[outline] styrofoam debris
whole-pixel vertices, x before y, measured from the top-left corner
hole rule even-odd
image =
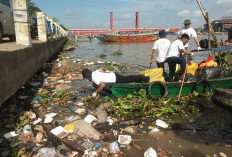
[[[158,119],[157,121],[156,119],[156,126],[162,127],[163,128],[168,128],[168,124],[167,123],[163,121]]]

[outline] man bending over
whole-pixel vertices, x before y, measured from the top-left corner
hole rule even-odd
[[[99,92],[105,88],[105,84],[108,83],[128,83],[137,82],[135,83],[149,82],[149,77],[146,77],[141,75],[137,75],[123,76],[113,72],[109,72],[107,73],[105,72],[101,69],[95,70],[97,71],[92,72],[88,69],[84,69],[82,72],[83,78],[85,78],[89,80],[89,81],[93,81],[98,87],[94,93],[92,95],[93,98],[95,98]]]

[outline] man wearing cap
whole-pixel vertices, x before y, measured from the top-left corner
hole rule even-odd
[[[137,75],[123,76],[113,72],[109,72],[107,73],[105,72],[101,69],[95,70],[97,71],[92,72],[88,69],[84,69],[82,72],[83,77],[85,80],[85,78],[89,80],[90,81],[94,81],[92,82],[98,86],[98,87],[94,93],[93,92],[92,97],[95,98],[100,91],[104,89],[107,83],[130,83],[134,82],[138,83],[145,82],[149,82],[149,77],[146,77],[141,75]]]
[[[164,71],[164,65],[166,58],[167,53],[169,49],[171,43],[170,42],[168,39],[166,39],[167,32],[165,30],[161,30],[160,32],[159,30],[159,35],[160,39],[155,41],[154,43],[153,50],[150,61],[150,68],[151,66],[154,58],[157,51],[156,63],[157,61],[157,67],[159,68],[163,68]]]
[[[186,19],[185,21],[184,19],[184,24],[185,26],[181,28],[180,29],[178,33],[178,38],[181,38],[182,35],[185,34],[189,35],[189,37],[193,37],[198,47],[198,50],[201,50],[200,43],[199,45],[199,40],[198,40],[196,31],[192,28],[190,26],[191,22],[190,19]],[[188,49],[189,43],[189,42],[184,45],[186,49]]]
[[[184,46],[188,42],[190,38],[187,34],[183,34],[180,39],[175,40],[171,45],[168,52],[167,56],[167,60],[166,60],[169,66],[169,82],[173,82],[173,77],[175,76],[176,64],[180,64],[181,68],[181,79],[183,79],[186,68],[186,59],[182,57],[180,57],[180,52],[182,52],[186,55],[192,55],[192,53],[186,50]]]

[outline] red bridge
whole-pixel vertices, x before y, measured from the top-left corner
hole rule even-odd
[[[137,28],[139,29],[134,28],[132,29],[112,29],[114,30],[108,29],[70,29],[70,33],[76,35],[82,35],[99,34],[108,33],[112,31],[120,33],[136,33],[140,32],[138,33],[147,32],[157,32],[157,31],[165,29],[165,30],[169,30],[170,33],[177,33],[179,29],[180,28],[144,28],[146,29],[142,28]]]
[[[112,32],[123,33],[135,33],[152,32],[156,32],[163,29],[167,30],[171,33],[177,33],[179,30],[179,28],[139,28],[139,12],[136,12],[136,15],[135,28],[129,29],[114,29],[113,26],[113,12],[110,12],[110,29],[70,29],[70,33],[76,35],[95,35],[99,34],[108,33],[114,31]]]

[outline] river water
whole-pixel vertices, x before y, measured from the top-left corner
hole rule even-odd
[[[94,59],[94,60],[107,61],[112,61],[124,63],[128,63],[131,67],[138,67],[138,65],[149,66],[150,59],[154,42],[101,42],[97,39],[93,39],[91,43],[88,39],[80,39],[79,46],[73,53],[70,54],[75,55],[79,55],[81,58],[89,60]],[[198,53],[195,53],[194,61],[198,63],[202,62],[203,60],[207,59],[208,55],[208,52],[206,52],[202,51]],[[196,45],[194,40],[192,38],[190,41],[189,50],[195,50],[197,49],[197,45]],[[120,51],[119,50],[124,54],[121,56],[112,56],[111,54],[116,51]],[[168,35],[167,38],[172,42],[176,39],[177,35]],[[218,35],[218,40],[223,40],[224,42],[227,38],[227,36],[225,35]],[[202,39],[208,39],[208,35],[202,35],[198,36],[199,41]],[[101,59],[96,56],[102,54],[102,53],[107,55],[106,59]],[[152,66],[155,68],[156,66],[155,60]]]
[[[154,136],[148,135],[137,135],[132,137],[135,144],[143,147],[146,149],[152,147],[157,151],[159,147],[166,152],[167,156],[175,157],[179,156],[190,157],[199,157],[208,155],[212,157],[220,157],[219,152],[224,152],[228,157],[231,156],[232,152],[231,142],[227,142],[232,139],[232,137],[227,138],[222,142],[207,135],[210,134],[210,130],[207,132],[197,132],[193,131],[168,131]],[[129,73],[134,73],[140,71],[145,69],[138,65],[149,66],[150,57],[152,52],[153,42],[149,42],[125,43],[127,42],[120,43],[114,42],[116,43],[101,42],[94,38],[91,43],[88,39],[80,39],[79,43],[79,47],[74,51],[69,54],[72,55],[77,55],[79,58],[87,60],[109,61],[113,61],[122,63],[126,63],[133,68]],[[206,113],[196,121],[201,121],[205,120],[205,117],[212,118],[212,116],[217,123],[222,115],[231,117],[231,114],[219,107],[215,105],[206,105],[205,107]],[[129,149],[124,150],[125,156],[130,157],[139,157],[143,156],[144,151],[142,151],[132,147],[129,147]],[[195,62],[199,63],[208,58],[208,52],[201,52],[196,54],[194,60]],[[90,82],[82,81],[74,85],[78,88],[87,85],[91,85]],[[190,42],[189,50],[193,50],[198,49],[193,39],[191,39]],[[119,50],[124,54],[121,56],[111,56],[112,53]],[[171,42],[177,39],[175,35],[166,36]],[[107,55],[106,59],[101,59],[96,56],[103,53]],[[226,40],[227,36],[218,35],[218,40]],[[203,35],[198,37],[200,40],[208,37]],[[212,126],[212,130],[217,126],[221,125],[219,124]],[[153,67],[157,67],[155,63],[153,63]],[[192,125],[188,127],[195,127]],[[222,135],[219,132],[218,135]]]

